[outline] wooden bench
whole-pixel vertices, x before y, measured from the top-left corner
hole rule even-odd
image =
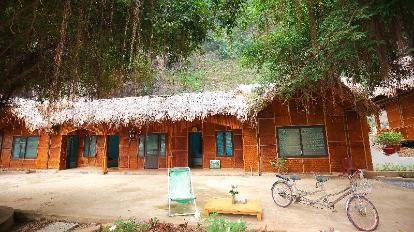
[[[232,202],[231,198],[218,198],[220,199],[215,199],[208,201],[205,205],[203,214],[207,216],[211,213],[229,214],[252,215],[256,215],[258,220],[261,221],[262,219],[262,207],[260,202],[255,200],[248,200],[246,204],[232,204]]]

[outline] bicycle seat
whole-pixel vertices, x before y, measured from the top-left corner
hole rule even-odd
[[[300,176],[295,175],[291,175],[290,178],[290,179],[294,181],[299,180],[301,180]]]
[[[287,176],[283,176],[276,174],[276,177],[280,178],[286,181],[292,180],[294,181],[302,179],[298,176],[296,175]]]
[[[326,182],[328,179],[328,177],[324,176],[315,176],[315,179],[319,182]]]

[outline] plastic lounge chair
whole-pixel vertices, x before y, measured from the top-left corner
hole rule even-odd
[[[191,181],[190,168],[186,167],[181,168],[174,168],[168,169],[168,205],[169,209],[168,216],[191,215],[195,215],[197,211],[196,203]],[[171,204],[173,201],[182,204],[192,202],[194,206],[194,212],[185,213],[181,213],[171,214]]]

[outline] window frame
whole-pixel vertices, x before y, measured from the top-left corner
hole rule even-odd
[[[141,158],[144,158],[149,155],[147,155],[147,136],[154,135],[158,136],[157,137],[157,146],[158,150],[157,156],[160,157],[166,157],[167,155],[167,134],[165,133],[145,133],[147,134],[143,134],[139,135],[137,150],[137,156]],[[161,142],[161,138],[163,134],[164,138],[165,150],[163,154],[161,151],[161,146],[162,148]],[[143,153],[141,156],[140,151],[140,146],[142,139],[143,138],[144,138],[143,147]]]
[[[216,152],[216,157],[234,157],[234,134],[232,130],[219,130],[221,131],[216,131],[215,136],[216,147],[215,145]],[[217,136],[219,133],[223,133],[223,149],[224,153],[222,155],[218,154],[218,145]],[[225,134],[227,133],[231,133],[231,137],[232,153],[231,155],[227,155],[226,142],[226,138]]]
[[[83,157],[86,158],[96,158],[97,152],[97,135],[84,135],[83,142]],[[91,154],[91,145],[92,137],[95,137],[95,144],[94,142],[95,147],[93,157]],[[85,142],[87,138],[90,138],[88,143],[89,143],[88,149],[88,153],[86,153],[86,148],[85,150],[86,144]]]
[[[28,136],[16,135],[18,136],[13,136],[12,144],[11,155],[11,160],[36,160],[38,157],[38,149],[40,140],[40,136]],[[17,138],[21,139],[24,138],[25,142],[25,144],[24,153],[22,158],[18,157],[17,158],[13,156],[14,151],[15,147],[14,149],[15,139]],[[36,149],[36,157],[32,158],[27,158],[28,139],[28,138],[38,138]]]
[[[278,126],[276,127],[277,147],[277,157],[294,158],[324,158],[329,157],[328,145],[326,135],[326,130],[325,125],[296,125],[292,126]],[[304,155],[303,143],[302,134],[302,128],[322,128],[323,139],[324,143],[324,155]],[[280,129],[299,129],[299,133],[300,143],[301,154],[297,156],[295,155],[284,155],[280,154],[280,139],[278,131]]]

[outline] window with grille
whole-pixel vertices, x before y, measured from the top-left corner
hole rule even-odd
[[[37,150],[39,142],[39,136],[16,136],[13,138],[12,151],[12,159],[16,160],[17,159],[36,159],[37,157]]]
[[[310,157],[327,156],[326,146],[325,131],[324,126],[307,126],[299,127],[296,126],[292,127],[277,127],[277,137],[278,151],[280,156],[289,157]]]
[[[83,151],[84,157],[96,157],[96,147],[97,137],[93,135],[94,136],[85,136],[84,139],[84,153]]]
[[[216,152],[217,156],[233,156],[233,133],[230,131],[220,131],[216,133]]]
[[[166,135],[164,134],[149,134],[145,135],[141,135],[139,141],[138,155],[142,157],[147,156],[155,156],[153,155],[165,156],[166,154]]]

